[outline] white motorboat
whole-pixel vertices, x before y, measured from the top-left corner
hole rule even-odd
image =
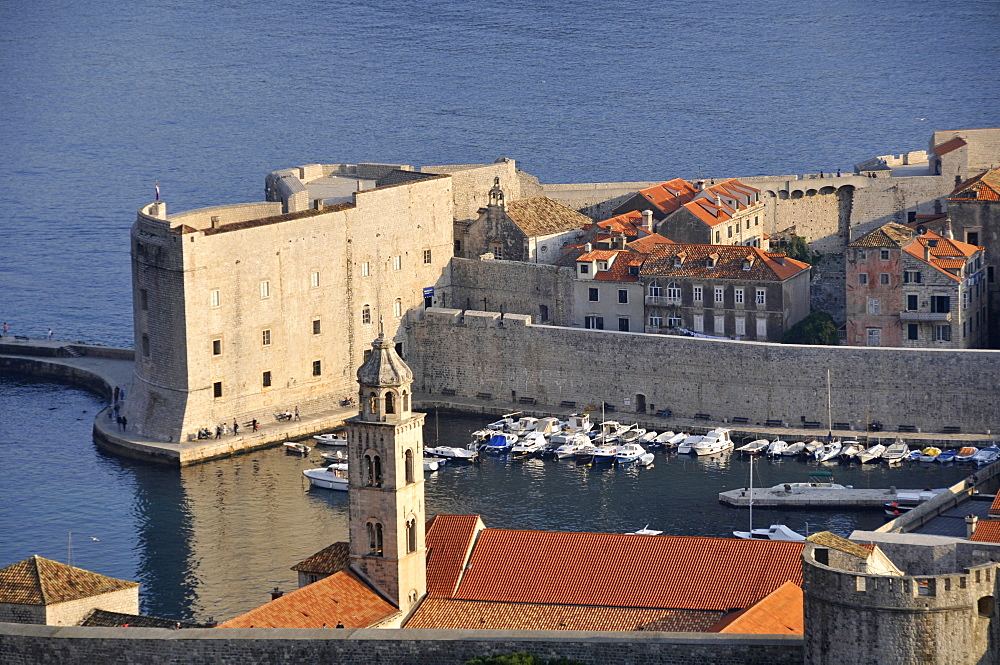
[[[514,417],[520,415],[521,412],[511,412],[513,413],[503,414],[501,419],[487,425],[488,429],[496,431],[509,431],[515,424],[517,422]]]
[[[550,442],[554,444],[561,444],[566,442],[566,437],[572,434],[581,433],[585,434],[586,432],[590,431],[593,425],[587,412],[582,414],[571,414],[569,417],[562,430],[551,435]]]
[[[327,446],[347,446],[347,439],[335,434],[326,433],[328,434],[313,435],[313,439],[316,440],[318,445]]]
[[[656,439],[658,435],[657,432],[651,430],[648,431],[639,438],[638,442],[640,445],[647,446],[651,445]]]
[[[822,447],[824,445],[822,440],[814,438],[804,442],[805,446],[802,454],[807,457],[815,457],[815,451]]]
[[[342,491],[348,491],[348,467],[347,463],[334,463],[323,467],[303,470],[303,475],[309,480],[312,485],[321,488]]]
[[[840,455],[842,448],[842,442],[838,439],[836,439],[831,442],[823,444],[814,454],[816,461],[822,462],[831,460]]]
[[[808,477],[808,482],[799,482],[781,483],[770,488],[772,490],[785,491],[789,491],[793,489],[801,490],[816,489],[850,489],[852,486],[840,484],[833,482],[833,474],[829,471],[819,470],[809,472]]]
[[[864,448],[860,442],[856,440],[843,440],[841,446],[841,452],[839,456],[841,460],[851,462],[855,460],[857,456]]]
[[[593,454],[597,447],[593,442],[583,442],[578,447],[574,455],[578,463],[588,462],[592,459]]]
[[[428,472],[437,471],[442,465],[446,463],[446,460],[440,460],[425,456],[422,461],[423,471]]]
[[[347,457],[344,451],[338,450],[334,452],[326,452],[320,453],[320,456],[329,463],[346,463]]]
[[[768,445],[766,454],[771,457],[777,457],[781,455],[788,445],[787,441],[776,439]]]
[[[617,457],[618,446],[614,444],[604,444],[606,445],[597,446],[593,451],[591,462],[596,465],[603,464],[613,464]]]
[[[646,454],[645,449],[640,445],[636,443],[626,443],[617,447],[616,463],[625,466],[638,462],[641,457]]]
[[[959,450],[954,459],[955,463],[972,462],[979,451],[978,449],[972,446],[964,447]]]
[[[539,419],[529,416],[525,416],[521,418],[509,428],[509,432],[519,437],[526,435],[527,433],[535,431]]]
[[[886,449],[882,456],[882,460],[886,461],[889,465],[899,464],[910,455],[909,446],[903,441],[898,439]]]
[[[688,437],[688,434],[683,432],[675,433],[672,430],[659,434],[654,441],[654,447],[661,447],[667,450],[675,448]]]
[[[494,432],[493,436],[489,440],[482,449],[488,453],[505,453],[509,451],[517,441],[517,436],[511,433],[503,432]]]
[[[472,461],[478,457],[477,447],[472,449],[446,446],[436,446],[438,447],[425,448],[424,453],[431,456],[444,459]]]
[[[932,498],[944,490],[938,489],[933,490],[929,489],[916,492],[898,492],[894,500],[884,504],[884,511],[886,516],[894,518],[909,511]]]
[[[765,439],[756,439],[735,449],[740,452],[743,452],[749,455],[755,455],[764,451],[770,446],[770,442]]]
[[[555,449],[554,456],[558,459],[563,459],[573,456],[586,446],[592,451],[593,445],[589,438],[583,432],[576,432],[568,435],[560,446]]]
[[[654,454],[650,452],[647,452],[641,455],[637,463],[640,466],[647,468],[652,466],[655,458]]]
[[[625,444],[637,442],[640,437],[646,433],[646,430],[635,425],[634,424],[620,434],[619,439],[620,443]]]
[[[716,428],[707,433],[697,442],[692,445],[692,449],[698,456],[715,454],[732,449],[734,445],[730,437],[731,430],[724,428]]]
[[[471,441],[468,447],[477,450],[488,442],[496,432],[496,430],[492,430],[488,428],[472,431],[471,437]]]
[[[554,434],[562,431],[564,424],[555,417],[550,416],[548,417],[539,418],[535,426],[534,432],[541,433],[547,440]]]
[[[594,443],[598,445],[614,443],[618,440],[621,435],[628,427],[616,421],[605,421],[601,423],[599,433],[593,439]]]
[[[995,444],[983,448],[974,456],[973,461],[979,466],[991,464],[999,460],[1000,460],[1000,448]]]
[[[776,524],[766,528],[758,528],[747,531],[734,531],[733,533],[737,538],[760,540],[787,541],[792,541],[797,542],[806,540],[806,538],[785,525],[780,524]]]
[[[687,435],[684,439],[677,444],[677,454],[689,454],[694,452],[693,447],[697,443],[702,439],[702,435]]]
[[[312,448],[304,443],[298,442],[286,441],[283,445],[286,453],[302,455],[303,456],[307,455],[311,452]]]
[[[883,444],[879,443],[861,451],[857,456],[858,461],[863,464],[875,461],[876,462],[885,454],[887,447]]]
[[[803,442],[796,442],[788,445],[780,454],[787,457],[792,456],[796,456],[802,453],[805,449],[806,444]]]
[[[511,455],[517,458],[527,457],[541,452],[546,447],[547,442],[544,436],[541,432],[535,431],[529,433],[522,439],[513,445],[510,450]]]
[[[662,531],[649,529],[648,523],[645,527],[634,532],[629,532],[624,535],[648,535],[653,536],[660,535],[663,533]]]

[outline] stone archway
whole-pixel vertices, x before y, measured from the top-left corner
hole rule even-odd
[[[645,414],[647,411],[646,395],[642,394],[636,394],[635,399],[635,413]]]

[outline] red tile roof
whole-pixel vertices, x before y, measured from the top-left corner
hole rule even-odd
[[[36,555],[0,570],[0,603],[34,605],[47,605],[86,598],[117,591],[139,587],[138,583],[109,577],[42,557]]]
[[[426,531],[425,542],[428,554],[427,563],[427,585],[428,595],[432,597],[438,595],[449,596],[454,592],[464,567],[476,533],[485,527],[478,515],[449,515],[437,514]]]
[[[744,184],[735,179],[729,179],[708,187],[692,201],[682,206],[707,225],[712,226],[733,220],[736,213],[756,203],[756,196],[759,190]]]
[[[996,518],[1000,519],[1000,492],[998,492],[994,499],[988,512],[989,518]]]
[[[992,169],[962,183],[955,188],[948,198],[957,200],[1000,201],[1000,169]]]
[[[607,261],[613,258],[620,250],[607,250],[597,249],[579,256],[576,260],[578,262],[603,261]]]
[[[333,628],[340,624],[347,628],[364,628],[379,624],[399,613],[397,609],[348,570],[344,570],[288,593],[248,612],[220,624],[217,628]]]
[[[956,137],[933,148],[933,152],[938,156],[942,156],[959,148],[968,144],[960,137]]]
[[[777,252],[766,252],[758,248],[738,245],[698,245],[673,243],[656,245],[650,252],[639,274],[645,276],[696,276],[715,279],[736,279],[756,281],[782,281],[809,269],[809,265]],[[715,268],[707,268],[707,258],[716,253],[718,257]],[[674,257],[681,254],[687,255],[680,266],[675,266]],[[750,270],[743,270],[744,260],[751,260]]]
[[[803,590],[790,580],[750,607],[730,615],[711,628],[706,632],[750,634],[781,634],[804,635],[804,621]]]
[[[851,247],[875,247],[896,248],[901,247],[911,240],[915,234],[914,230],[900,224],[890,222],[861,236],[847,245]]]
[[[641,190],[637,192],[662,212],[668,214],[674,212],[682,205],[692,200],[698,191],[694,185],[680,178],[675,179]]]
[[[293,566],[290,570],[307,573],[332,574],[349,566],[349,542],[336,542]]]
[[[1000,519],[991,519],[987,520],[980,520],[973,535],[969,540],[979,542],[987,542],[1000,544]]]
[[[656,244],[677,244],[671,240],[657,233],[653,233],[642,237],[627,243],[626,248],[634,251],[648,254]]]
[[[622,233],[628,237],[633,237],[637,236],[642,225],[642,213],[639,211],[630,211],[599,222],[596,225],[614,235]]]
[[[639,269],[641,268],[647,255],[629,250],[615,250],[617,255],[607,271],[599,271],[594,275],[594,279],[598,281],[631,282],[638,282]],[[634,275],[632,268],[635,268]]]
[[[721,610],[748,607],[790,579],[801,584],[801,543],[686,537],[485,529],[477,542],[454,598],[481,601],[610,606],[616,607]]]
[[[904,252],[936,268],[942,273],[957,281],[962,279],[959,275],[950,271],[962,269],[966,264],[968,259],[976,254],[981,249],[971,244],[946,238],[933,231],[929,231],[923,235],[914,237],[910,243],[903,247]],[[925,248],[930,249],[930,262],[925,260]],[[936,244],[932,248],[931,243]]]

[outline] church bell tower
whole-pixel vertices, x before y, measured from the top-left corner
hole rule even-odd
[[[372,344],[372,351],[357,372],[359,387],[359,414],[345,421],[348,444],[350,519],[350,565],[369,580],[405,614],[426,592],[426,565],[423,454],[422,428],[425,414],[411,412],[413,372],[395,351],[393,343],[381,334]]]

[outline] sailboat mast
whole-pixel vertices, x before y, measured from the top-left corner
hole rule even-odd
[[[831,387],[830,370],[828,367],[827,374],[828,410],[828,421],[829,433],[832,437],[832,408]]]
[[[753,537],[752,517],[753,503],[753,464],[754,460],[751,455],[750,464],[750,485],[749,492],[750,490],[749,499],[749,529],[750,537]]]

